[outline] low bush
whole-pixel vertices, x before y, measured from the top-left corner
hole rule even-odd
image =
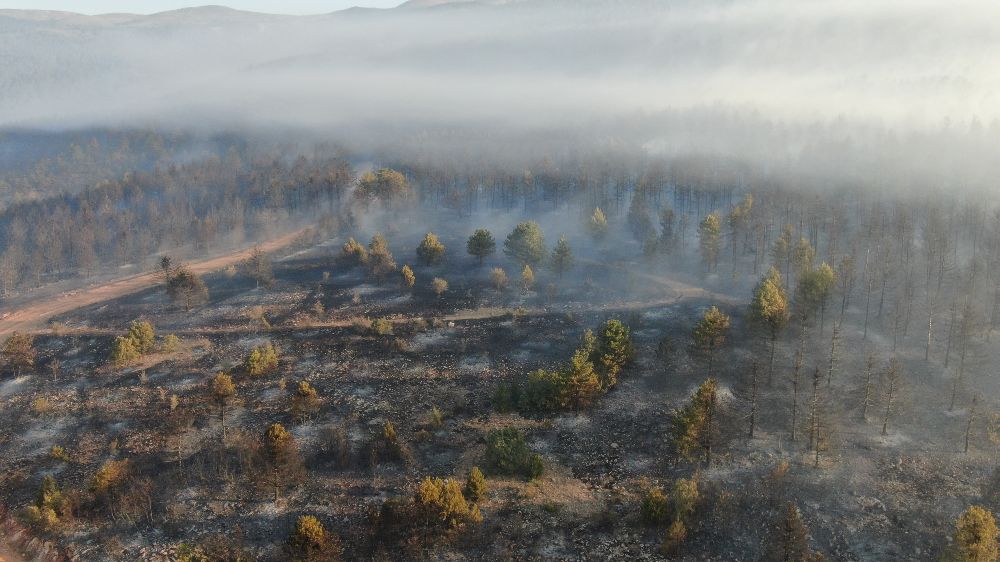
[[[404,462],[408,460],[410,456],[408,450],[397,434],[394,425],[391,421],[386,421],[380,431],[372,435],[369,445],[369,461],[371,466],[374,467],[384,462]]]
[[[252,376],[261,376],[277,372],[279,359],[278,352],[272,343],[268,342],[261,346],[257,346],[253,348],[244,361],[244,367],[247,373]]]
[[[383,318],[379,318],[370,323],[370,329],[371,333],[376,336],[388,336],[393,334],[394,329],[393,324],[390,320]]]
[[[466,498],[470,501],[478,503],[486,499],[488,490],[488,485],[485,477],[479,467],[474,466],[470,471],[467,479],[464,491]]]
[[[50,457],[57,460],[64,462],[69,462],[71,458],[68,452],[62,446],[58,445],[53,445],[50,450]]]
[[[491,431],[487,437],[486,461],[491,470],[497,474],[522,476],[530,480],[537,478],[543,473],[544,467],[541,456],[531,451],[522,432],[514,428],[506,428]]]
[[[323,525],[316,517],[309,515],[299,517],[294,528],[286,541],[285,550],[291,561],[329,562],[340,560],[343,550],[339,537],[328,532]]]
[[[649,490],[646,495],[642,504],[641,512],[643,521],[649,524],[659,525],[664,523],[669,519],[670,513],[670,506],[668,498],[661,488],[655,487]]]
[[[493,402],[497,411],[506,412],[516,409],[538,412],[546,412],[583,409],[591,406],[597,398],[615,385],[620,371],[633,360],[634,352],[629,329],[618,320],[608,320],[596,337],[589,329],[584,333],[581,344],[564,367],[554,370],[539,369],[530,373],[522,385],[502,385],[496,389]]]
[[[163,339],[161,343],[161,351],[168,353],[176,351],[179,347],[181,341],[179,337],[173,334],[167,334]]]

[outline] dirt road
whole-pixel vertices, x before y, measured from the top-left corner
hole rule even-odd
[[[54,297],[23,305],[17,309],[3,314],[0,318],[0,338],[15,331],[24,332],[35,332],[42,328],[49,318],[79,308],[144,290],[162,281],[158,271],[125,277],[105,284],[73,291]],[[192,262],[185,264],[194,272],[200,274],[216,271],[245,260],[254,248],[250,247],[233,253],[197,262]],[[263,252],[272,252],[289,246],[309,229],[302,229],[258,245]]]
[[[31,332],[39,331],[50,317],[80,308],[140,291],[160,283],[162,279],[157,271],[122,278],[108,283],[63,294],[57,297],[28,304],[0,317],[0,338],[14,331]],[[569,307],[565,311],[601,310],[617,312],[669,305],[690,298],[709,298],[730,304],[739,304],[733,297],[690,285],[670,277],[656,275],[629,269],[628,274],[659,285],[671,292],[670,296],[654,300],[612,303],[585,308]],[[187,264],[195,272],[201,274],[219,270],[242,261],[248,257],[253,248],[247,248],[240,251],[206,260]],[[441,317],[445,321],[462,321],[486,319],[511,314],[514,310],[502,307],[486,307],[474,310],[463,310]],[[353,320],[340,319],[324,322],[318,322],[300,326],[286,326],[271,328],[277,332],[307,330],[350,326]],[[301,229],[257,246],[264,252],[274,252],[290,245],[308,229]],[[206,335],[216,333],[244,332],[252,328],[240,327],[203,327],[186,330],[176,330],[177,335]],[[89,335],[111,333],[108,329],[82,328],[69,332]],[[520,310],[526,315],[548,314],[554,310],[529,308]],[[592,266],[622,268],[619,266],[585,259],[580,261]],[[408,319],[397,319],[404,323]]]
[[[628,273],[667,289],[668,296],[649,300],[614,302],[597,305],[578,305],[550,308],[524,307],[489,307],[461,310],[438,317],[443,322],[458,322],[491,319],[517,313],[528,317],[563,312],[625,312],[671,305],[687,299],[704,298],[732,305],[741,305],[741,301],[731,296],[687,284],[674,278],[637,271],[629,271]],[[289,333],[329,328],[341,328],[351,326],[354,322],[354,318],[342,319],[312,322],[298,325],[274,326],[268,330],[272,333]],[[200,336],[255,332],[259,329],[255,326],[225,326],[221,327],[200,327],[172,330],[174,334],[181,336]],[[84,327],[66,330],[68,334],[93,336],[116,334],[116,329]],[[200,272],[225,267],[229,262],[219,265],[217,261],[230,259],[232,255],[199,264],[212,264],[212,268],[196,270]],[[622,267],[589,260],[580,260],[588,265],[618,268]],[[119,295],[107,296],[100,293],[92,295],[90,304]],[[414,319],[407,317],[391,319],[395,323],[405,323]],[[0,336],[6,327],[0,320]],[[158,280],[156,275],[152,275],[154,281]],[[97,293],[98,287],[93,292]]]

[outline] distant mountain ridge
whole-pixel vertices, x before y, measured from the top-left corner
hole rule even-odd
[[[979,1],[976,15],[937,4],[887,0],[875,7],[832,0],[771,0],[764,2],[733,0],[411,0],[389,9],[355,8],[317,15],[299,16],[248,12],[215,5],[143,15],[126,14],[84,15],[67,12],[0,9],[0,127],[52,123],[86,126],[92,124],[211,122],[243,123],[248,120],[291,121],[308,126],[369,119],[505,121],[512,114],[531,122],[561,113],[658,111],[718,106],[805,119],[850,115],[926,120],[979,118],[988,123],[999,113],[1000,71],[994,60],[1000,41],[990,24],[1000,18],[1000,5]]]
[[[68,11],[5,9],[0,10],[0,17],[37,22],[54,22],[78,24],[87,24],[100,23],[116,25],[146,22],[170,22],[177,23],[183,21],[207,23],[225,23],[242,20],[252,20],[283,19],[308,16],[294,16],[279,14],[271,14],[240,10],[218,5],[208,5],[198,7],[184,8],[148,14],[116,13],[89,15]]]
[[[322,14],[304,15],[297,15],[236,9],[223,5],[207,5],[170,10],[148,14],[128,13],[112,13],[89,15],[70,11],[20,9],[0,9],[0,16],[29,21],[46,22],[81,23],[85,21],[98,21],[110,24],[128,24],[146,20],[175,21],[183,19],[221,22],[241,19],[248,20],[281,19],[306,19],[344,12],[369,11],[382,12],[403,9],[437,8],[451,6],[498,6],[512,4],[521,4],[539,0],[408,0],[393,8],[378,8],[355,6]]]

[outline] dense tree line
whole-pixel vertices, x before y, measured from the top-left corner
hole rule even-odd
[[[224,158],[210,157],[190,163],[157,168],[148,172],[132,172],[77,193],[58,194],[42,200],[16,204],[0,213],[0,290],[5,294],[20,288],[40,285],[44,281],[74,275],[86,276],[105,268],[131,263],[148,263],[156,253],[183,247],[199,252],[210,251],[226,243],[266,236],[283,218],[313,216],[337,211],[337,202],[355,178],[349,161],[339,157],[308,160],[302,157],[290,162],[280,156],[245,153],[233,149]]]

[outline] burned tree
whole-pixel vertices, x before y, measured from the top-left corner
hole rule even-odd
[[[883,418],[882,435],[888,435],[888,427],[891,417],[895,410],[902,374],[901,366],[894,356],[890,361],[886,371],[886,387],[884,399],[885,403],[885,408]]]
[[[752,440],[754,437],[758,411],[758,376],[759,368],[757,360],[755,359],[751,362],[750,373],[749,404],[748,425],[748,438]]]
[[[870,352],[867,357],[865,375],[865,380],[863,388],[862,419],[867,421],[867,415],[869,408],[873,405],[875,398],[875,392],[876,388],[873,379],[875,371],[876,357],[874,352]]]

